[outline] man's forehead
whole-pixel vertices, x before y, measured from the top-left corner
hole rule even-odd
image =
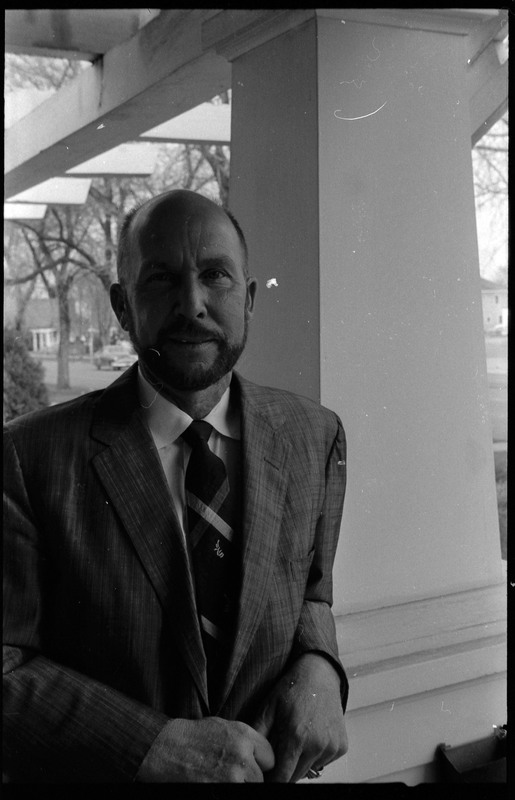
[[[159,198],[140,209],[134,220],[133,234],[140,247],[150,243],[158,244],[176,236],[196,239],[204,245],[213,244],[229,245],[237,242],[238,236],[230,219],[220,207],[200,196],[193,195],[192,197],[178,197],[170,196],[163,199]]]

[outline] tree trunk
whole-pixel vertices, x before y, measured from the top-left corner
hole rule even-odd
[[[16,309],[14,323],[14,328],[20,332],[24,327],[26,309],[33,293],[35,286],[35,280],[32,280],[24,293],[22,285],[16,286],[15,288],[16,302]]]
[[[57,365],[57,389],[61,390],[70,388],[69,366],[69,343],[71,326],[69,302],[68,289],[67,284],[57,287],[57,292],[59,316],[59,341]]]
[[[229,197],[229,183],[230,163],[223,150],[222,146],[216,146],[200,145],[199,148],[204,158],[210,165],[213,175],[219,186],[219,190],[220,200],[223,206],[227,206]]]
[[[95,319],[97,324],[99,336],[102,346],[109,343],[109,334],[113,319],[110,303],[105,291],[102,287],[95,286],[92,292],[92,304],[95,314]]]

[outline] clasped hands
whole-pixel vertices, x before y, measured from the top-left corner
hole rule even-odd
[[[347,739],[340,697],[340,678],[333,666],[324,657],[314,653],[306,653],[299,658],[273,688],[253,725],[211,717],[200,720],[173,719],[168,722],[157,738],[142,764],[136,779],[147,782],[295,782],[306,776],[309,769],[319,769],[347,752]]]

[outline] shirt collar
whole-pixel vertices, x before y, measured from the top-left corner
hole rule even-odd
[[[158,448],[165,446],[176,440],[189,426],[193,420],[189,415],[173,403],[158,393],[146,379],[138,367],[138,393],[143,416],[154,438]],[[241,439],[239,409],[230,403],[230,387],[228,387],[219,401],[204,419],[220,434],[236,440]]]

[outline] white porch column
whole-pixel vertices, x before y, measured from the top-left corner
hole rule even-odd
[[[412,19],[375,24],[369,12],[329,11],[238,56],[233,62],[233,103],[230,205],[249,237],[251,271],[259,277],[260,287],[248,350],[240,366],[248,377],[315,397],[341,415],[348,438],[348,490],[335,573],[335,607],[341,655],[351,677],[348,756],[323,773],[331,781],[433,780],[438,776],[433,760],[439,742],[453,745],[486,735],[506,721],[504,686],[504,602],[476,239],[464,39],[459,30]]]
[[[500,554],[488,396],[471,161],[470,126],[465,79],[466,58],[462,36],[322,18],[318,20],[319,141],[321,350],[321,402],[339,411],[349,432],[349,494],[345,520],[350,537],[341,553],[342,582],[337,602],[340,609],[372,607],[495,583],[500,580]]]

